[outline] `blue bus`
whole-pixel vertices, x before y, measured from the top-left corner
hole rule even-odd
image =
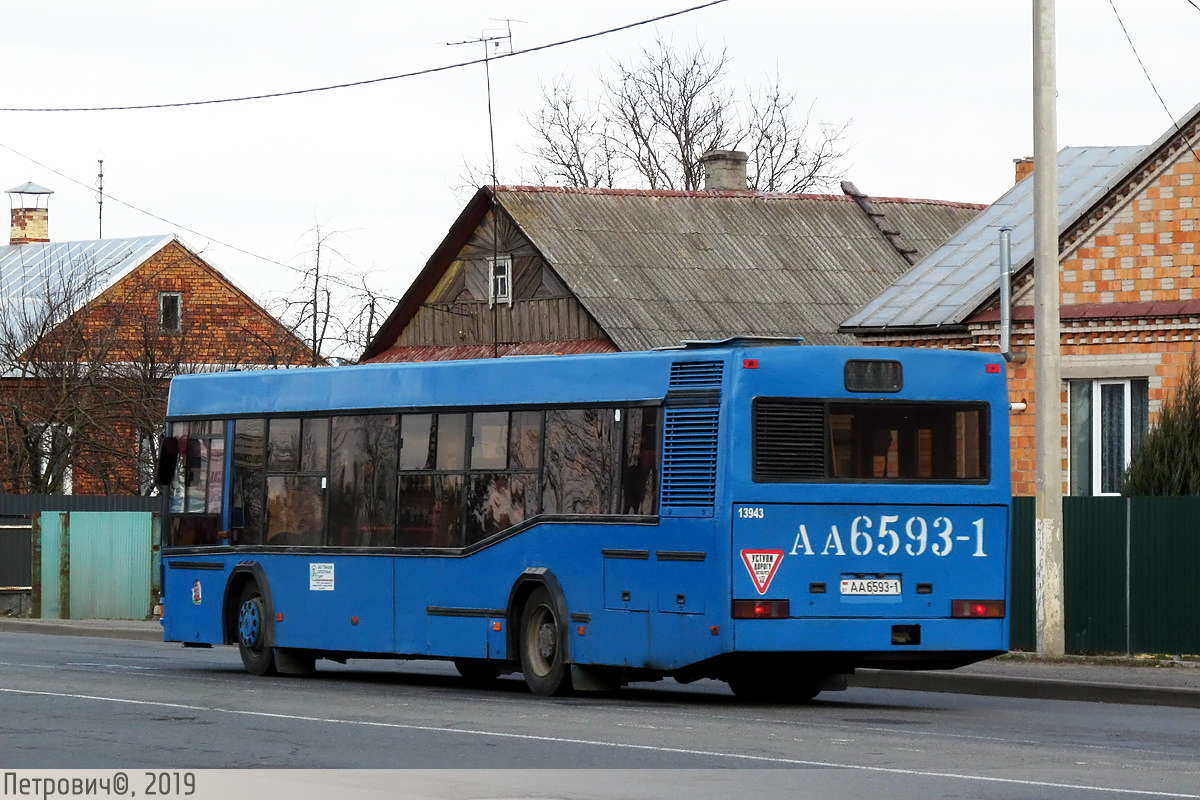
[[[322,658],[448,659],[471,682],[519,672],[534,695],[613,689],[634,680],[718,678],[748,701],[799,701],[844,685],[856,668],[949,669],[1007,651],[1011,489],[1005,367],[1000,355],[917,349],[808,346],[793,340],[730,339],[654,351],[187,375],[171,383],[159,478],[168,497],[162,554],[165,639],[191,646],[236,644],[251,674],[309,673]]]

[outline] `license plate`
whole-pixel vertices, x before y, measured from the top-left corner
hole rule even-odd
[[[857,596],[893,595],[901,595],[901,581],[897,578],[843,578],[841,582],[841,594]]]

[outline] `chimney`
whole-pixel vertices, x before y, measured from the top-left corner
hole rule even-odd
[[[730,190],[743,191],[747,190],[746,164],[748,157],[746,153],[732,150],[713,150],[703,154],[700,159],[704,169],[704,191]]]
[[[1034,166],[1032,157],[1019,158],[1014,159],[1015,169],[1015,183],[1018,183],[1027,177],[1032,174]]]
[[[10,245],[49,242],[48,223],[48,197],[53,191],[29,182],[5,192],[10,195],[11,216]],[[19,196],[14,204],[14,194]]]

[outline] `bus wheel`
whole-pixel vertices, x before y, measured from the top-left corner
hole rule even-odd
[[[559,695],[569,693],[571,687],[568,667],[564,660],[565,655],[561,647],[561,630],[551,595],[543,586],[533,590],[525,606],[522,617],[519,654],[524,680],[533,694],[541,696]]]
[[[265,645],[268,622],[264,600],[256,583],[251,580],[243,589],[238,611],[238,640],[239,650],[244,667],[251,674],[256,676],[273,675],[276,671],[273,648]]]
[[[500,674],[500,669],[492,662],[486,659],[456,659],[453,663],[458,672],[469,684],[480,685],[488,683],[496,679]]]

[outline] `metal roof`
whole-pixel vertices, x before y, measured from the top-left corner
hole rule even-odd
[[[841,330],[942,326],[962,323],[998,290],[999,268],[999,229],[1010,227],[1011,262],[1014,272],[1032,261],[1034,244],[1033,180],[1028,178],[1017,183],[997,201],[844,321]],[[1065,148],[1058,153],[1058,197],[1060,234],[1126,177],[1148,148],[1135,147],[1087,147]]]
[[[33,319],[40,319],[50,313],[51,304],[64,303],[72,309],[79,308],[99,295],[176,238],[172,234],[143,237],[66,242],[34,243],[0,246],[0,314],[9,315],[12,323],[17,322],[10,315],[31,315]],[[11,331],[23,328],[15,323],[3,327]]]
[[[5,191],[9,194],[32,194],[47,195],[53,193],[53,190],[48,189],[32,182],[28,182],[19,186]]]
[[[498,187],[494,197],[621,350],[641,350],[675,345],[684,340],[712,340],[734,335],[801,337],[809,344],[855,344],[853,336],[837,332],[840,321],[909,270],[909,263],[850,197],[833,195],[788,195],[747,192],[671,192]],[[981,211],[976,205],[871,197],[870,201],[922,256]]]

